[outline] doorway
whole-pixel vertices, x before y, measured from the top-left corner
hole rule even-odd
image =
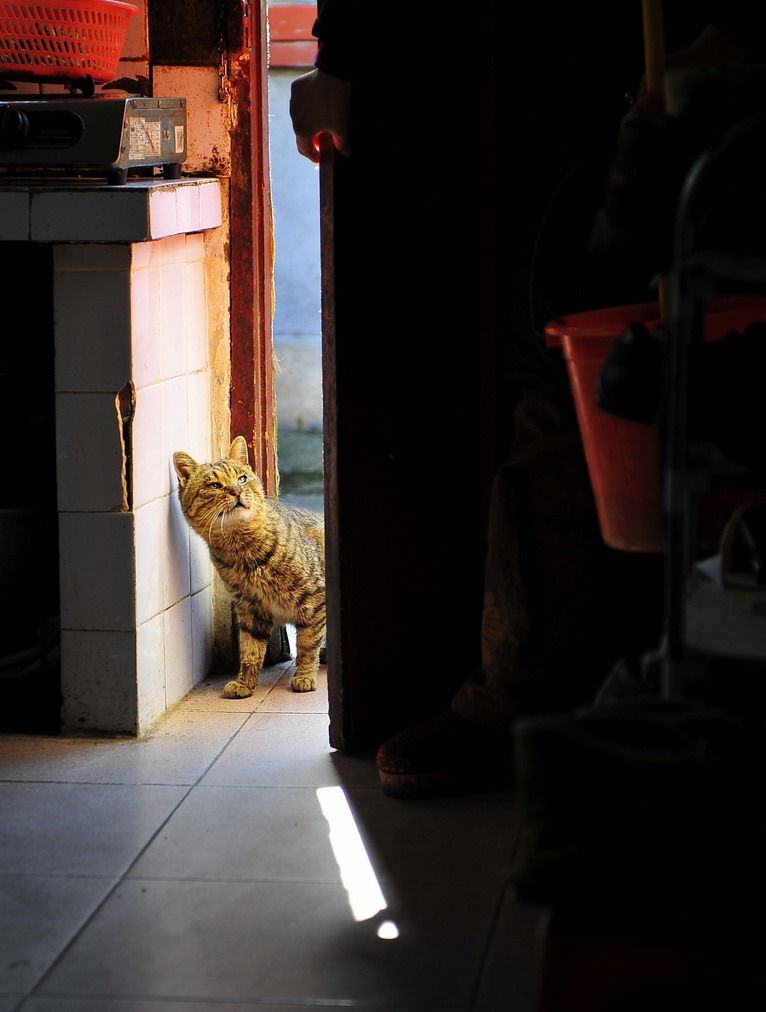
[[[316,47],[311,30],[316,11],[314,3],[276,3],[269,6],[270,41],[269,58],[269,136],[274,239],[274,314],[273,337],[275,349],[279,491],[281,500],[322,514],[324,500],[319,179],[318,170],[297,152],[289,111],[290,93],[293,80],[311,69]]]
[[[319,204],[318,171],[297,151],[289,115],[289,99],[292,82],[305,68],[275,66],[269,72],[270,152],[274,222],[274,288],[275,304],[273,337],[276,363],[277,441],[280,500],[321,513],[324,507],[323,472],[323,426]]]

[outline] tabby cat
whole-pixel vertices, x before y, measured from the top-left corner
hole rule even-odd
[[[240,667],[237,677],[223,688],[225,698],[249,697],[257,684],[272,630],[276,624],[292,624],[297,628],[297,667],[290,687],[296,692],[309,691],[317,688],[317,670],[325,626],[324,526],[322,516],[266,497],[261,482],[249,465],[246,440],[240,436],[233,440],[225,458],[216,462],[199,464],[185,452],[175,452],[173,459],[179,482],[179,494],[182,510],[191,528],[207,542],[212,560],[233,598],[238,627]]]

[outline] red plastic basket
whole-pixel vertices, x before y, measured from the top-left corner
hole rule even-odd
[[[66,83],[90,75],[95,83],[105,83],[113,79],[124,43],[130,17],[140,13],[139,7],[121,0],[57,0],[51,4],[11,3],[0,1],[0,78],[15,81]]]

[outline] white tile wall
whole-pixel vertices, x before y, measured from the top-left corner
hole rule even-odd
[[[167,609],[182,600],[187,600],[191,592],[191,570],[189,545],[192,533],[182,513],[178,497],[172,494],[162,500],[166,507],[166,516],[165,539],[167,548],[168,562],[163,589],[163,607]]]
[[[201,538],[194,532],[190,532],[189,554],[190,560],[190,571],[191,593],[196,594],[209,587],[213,579],[213,570],[208,548]]]
[[[158,257],[160,265],[185,264],[200,258],[204,245],[201,236],[181,234],[170,236],[157,247]]]
[[[187,398],[188,418],[187,439],[185,447],[175,447],[175,449],[184,449],[196,460],[209,460],[213,453],[210,422],[212,409],[210,375],[207,370],[191,370],[187,378]],[[175,485],[175,474],[172,481]]]
[[[189,189],[178,191],[176,198],[176,206],[178,217],[190,223],[196,222],[195,228],[199,228],[200,216],[200,207],[199,194]]]
[[[165,711],[167,706],[165,690],[165,676],[166,670],[165,653],[164,622],[163,615],[159,614],[148,621],[139,625],[136,631],[137,679],[137,723],[140,728],[150,727]]]
[[[151,196],[149,210],[149,235],[155,238],[167,236],[175,236],[178,231],[178,203],[173,191],[163,192],[158,191]]]
[[[58,510],[108,512],[123,510],[125,501],[124,482],[125,467],[120,422],[114,393],[56,393],[56,447],[58,479]]]
[[[124,247],[90,244],[85,247],[54,246],[54,317],[56,332],[56,391],[117,392],[130,377],[130,336],[131,332],[129,259],[124,256]],[[72,257],[70,250],[91,256]]]
[[[209,229],[221,224],[222,218],[221,192],[219,184],[214,186],[203,186],[198,189],[199,217],[199,230]]]
[[[67,241],[92,242],[139,242],[151,237],[148,208],[143,184],[128,183],[124,186],[112,187],[107,185],[77,191],[70,188],[33,191],[31,197],[30,238],[34,241],[63,242]]]
[[[171,181],[156,187],[149,193],[149,227],[148,236],[154,239],[181,234],[185,229],[198,230],[218,226],[221,222],[220,190],[204,186],[193,189],[184,189]]]
[[[136,449],[136,457],[133,468],[133,507],[137,509],[168,493],[168,468],[167,451],[160,436],[162,422],[163,384],[155,384],[136,389],[136,402],[132,430],[133,444]]]
[[[2,239],[12,241],[24,241],[29,239],[30,225],[29,199],[27,193],[10,190],[4,190],[0,195],[0,221],[2,221]]]
[[[117,242],[110,244],[64,244],[54,247],[54,260],[56,269],[63,271],[90,271],[94,270],[123,271],[130,267],[134,259],[132,246]]]
[[[107,631],[70,629],[64,628],[61,635],[61,684],[63,700],[62,714],[64,726],[71,731],[98,729],[115,733],[134,734],[138,721],[138,695],[136,653],[136,637],[134,631]]]
[[[149,267],[158,267],[161,261],[160,254],[161,244],[156,242],[147,241],[147,242],[132,244],[129,248],[131,265],[134,272],[142,268]]]
[[[182,516],[176,495],[167,495],[135,510],[136,534],[136,617],[140,625],[191,594],[190,531]]]
[[[164,587],[168,562],[168,540],[167,536],[168,518],[168,497],[151,502],[135,511],[136,536],[135,541],[135,603],[137,624],[142,624],[163,611],[165,606],[165,591]]]
[[[186,376],[177,376],[162,383],[161,418],[161,436],[165,458],[168,463],[167,469],[168,483],[165,489],[166,493],[176,486],[175,474],[171,466],[172,454],[177,450],[186,448],[188,441],[188,382]]]
[[[158,265],[153,265],[140,270],[134,270],[131,275],[131,343],[131,367],[136,389],[161,381],[161,361],[162,337],[160,323],[160,289],[161,277]],[[154,244],[143,243],[133,249],[140,249],[145,246]]]
[[[180,701],[192,688],[195,683],[193,675],[193,657],[192,614],[190,597],[186,597],[163,613],[166,675],[165,681],[166,705],[171,706]]]
[[[160,267],[161,286],[160,291],[160,325],[162,337],[160,359],[160,379],[169,379],[186,374],[186,356],[184,336],[184,282],[185,264],[171,263]]]
[[[105,183],[82,186],[23,185],[5,188],[0,195],[0,240],[66,243],[136,243],[218,228],[223,221],[221,184],[218,179],[133,179],[122,186],[110,186]]]
[[[183,274],[184,298],[184,343],[187,357],[186,361],[187,371],[190,376],[208,367],[208,342],[204,324],[205,318],[205,296],[203,264],[202,259],[188,265]]]
[[[194,670],[209,671],[212,663],[213,643],[212,637],[213,617],[213,608],[211,594],[204,592],[194,593],[190,599],[191,609],[191,627],[192,665]]]
[[[0,196],[0,240],[37,241],[67,243],[139,243],[214,228],[222,223],[221,183],[214,178],[172,180],[154,179],[130,180],[123,186],[91,185],[85,188],[75,186],[29,185],[5,189]]]
[[[61,624],[64,629],[118,631],[128,631],[136,628],[136,600],[135,591],[136,569],[134,558],[135,520],[133,513],[87,512],[59,512],[59,540],[61,607]]]
[[[212,569],[205,544],[191,532],[181,512],[171,454],[180,448],[208,460],[211,452],[211,378],[207,350],[204,245],[201,234],[181,235],[136,242],[85,242],[57,245],[54,251],[54,305],[56,337],[57,444],[60,528],[63,713],[66,728],[141,734],[208,673],[212,652]],[[152,208],[156,229],[179,228],[179,218],[200,222],[215,207],[220,221],[220,198],[217,183],[214,202],[194,197],[195,185],[178,201],[169,187]],[[123,502],[124,459],[116,397],[127,382],[132,384],[135,396],[128,469],[130,500]],[[88,193],[102,212],[107,206],[95,190]],[[175,220],[157,225],[172,203]],[[125,235],[126,222],[118,216],[117,226]],[[97,228],[91,216],[90,235]]]

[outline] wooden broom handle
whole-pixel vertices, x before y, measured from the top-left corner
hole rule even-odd
[[[665,44],[663,10],[662,0],[642,0],[642,12],[644,43],[645,77],[647,88],[653,88],[661,82],[664,71],[665,55]]]
[[[645,83],[648,90],[661,84],[665,68],[665,38],[662,0],[642,0],[642,14],[644,45]],[[665,321],[667,314],[667,286],[665,277],[659,279],[658,291],[660,322]]]

